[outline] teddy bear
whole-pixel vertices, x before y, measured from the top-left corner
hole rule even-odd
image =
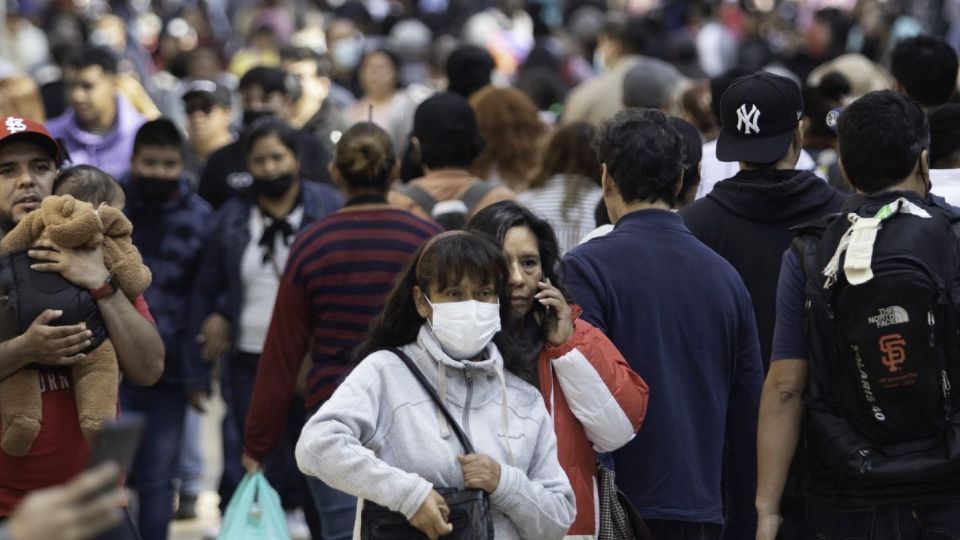
[[[57,246],[68,248],[91,248],[102,245],[105,266],[111,274],[114,288],[133,300],[144,292],[151,282],[151,274],[131,240],[132,225],[122,212],[105,204],[96,209],[89,203],[77,200],[69,195],[45,197],[39,208],[28,215],[0,241],[0,255],[24,255],[38,240],[47,239]],[[71,374],[81,431],[89,443],[102,426],[116,416],[120,375],[116,352],[104,328],[95,332],[84,358],[71,366]],[[28,366],[0,381],[0,448],[9,455],[16,457],[27,454],[40,431],[42,416],[40,372]],[[89,293],[72,288],[76,296],[94,312],[95,320],[100,321],[96,305]],[[16,331],[22,333],[36,315],[20,313]],[[41,273],[29,270],[35,280]],[[40,307],[62,309],[54,304]],[[68,321],[55,321],[62,324],[75,324]],[[45,274],[61,279],[58,274]],[[22,306],[27,299],[19,301]]]

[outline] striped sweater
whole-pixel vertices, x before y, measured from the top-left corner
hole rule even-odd
[[[250,411],[246,423],[246,453],[259,460],[273,449],[283,434],[284,424],[275,419],[286,417],[300,365],[306,354],[311,353],[313,364],[308,374],[305,407],[312,410],[328,399],[344,376],[354,348],[363,340],[372,321],[379,312],[399,273],[420,244],[441,230],[435,225],[403,210],[380,206],[347,208],[316,223],[301,232],[291,249],[286,269],[281,281],[267,339],[260,359]]]

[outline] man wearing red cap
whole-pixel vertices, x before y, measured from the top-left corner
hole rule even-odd
[[[30,491],[61,483],[69,479],[85,467],[90,450],[80,431],[69,371],[63,370],[84,356],[80,352],[90,345],[91,333],[82,325],[51,326],[62,312],[46,309],[23,334],[0,343],[0,379],[30,364],[39,364],[38,375],[43,383],[43,420],[41,430],[28,455],[14,458],[0,451],[0,519],[10,514],[19,501]],[[142,297],[131,303],[123,294],[114,294],[100,248],[92,249],[63,249],[31,253],[32,257],[46,261],[34,266],[34,270],[56,272],[78,287],[89,289],[96,302],[108,334],[116,348],[121,371],[132,381],[144,385],[154,384],[163,371],[163,345]],[[39,207],[42,199],[51,194],[61,159],[60,147],[41,124],[19,117],[0,117],[0,236],[11,230],[28,213]]]

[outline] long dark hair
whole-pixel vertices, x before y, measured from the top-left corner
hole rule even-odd
[[[374,352],[389,347],[397,347],[416,341],[419,331],[426,320],[418,314],[414,298],[414,287],[418,285],[426,296],[432,290],[441,290],[468,277],[479,283],[494,283],[500,303],[500,314],[503,328],[509,327],[510,317],[510,298],[507,267],[499,247],[490,240],[479,235],[462,231],[451,231],[424,243],[413,255],[398,278],[395,286],[388,296],[383,309],[375,319],[365,340],[354,352],[354,362],[359,362]],[[533,384],[533,376],[521,360],[516,346],[507,332],[500,331],[493,339],[503,357],[505,369]]]
[[[565,297],[569,298],[563,287],[563,275],[560,260],[560,248],[554,232],[550,224],[526,208],[512,201],[502,201],[485,208],[473,216],[466,225],[466,229],[488,237],[502,246],[507,233],[512,227],[523,226],[529,227],[537,239],[538,248],[544,280],[548,279],[554,287],[558,288]],[[544,313],[544,307],[536,301],[533,309],[517,328],[521,329],[535,322],[534,313]]]
[[[551,134],[546,144],[541,165],[531,181],[530,188],[538,188],[544,186],[554,175],[564,175],[564,196],[561,206],[561,216],[567,220],[569,211],[580,199],[583,191],[592,183],[598,186],[601,184],[601,167],[597,160],[596,154],[590,146],[597,130],[590,124],[585,122],[573,122],[559,128]]]

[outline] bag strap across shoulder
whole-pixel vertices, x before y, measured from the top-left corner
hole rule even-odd
[[[433,209],[437,202],[437,200],[421,187],[410,184],[407,184],[397,190],[408,197],[424,210],[427,215],[432,215]]]
[[[475,208],[483,198],[495,188],[495,186],[492,182],[485,180],[478,180],[472,184],[460,198],[461,201],[466,205],[469,214],[474,213]]]
[[[459,424],[446,407],[435,390],[429,383],[424,375],[409,356],[397,348],[392,347],[386,349],[400,358],[413,374],[420,384],[439,408],[454,431],[466,454],[472,454],[476,453],[470,440]]]

